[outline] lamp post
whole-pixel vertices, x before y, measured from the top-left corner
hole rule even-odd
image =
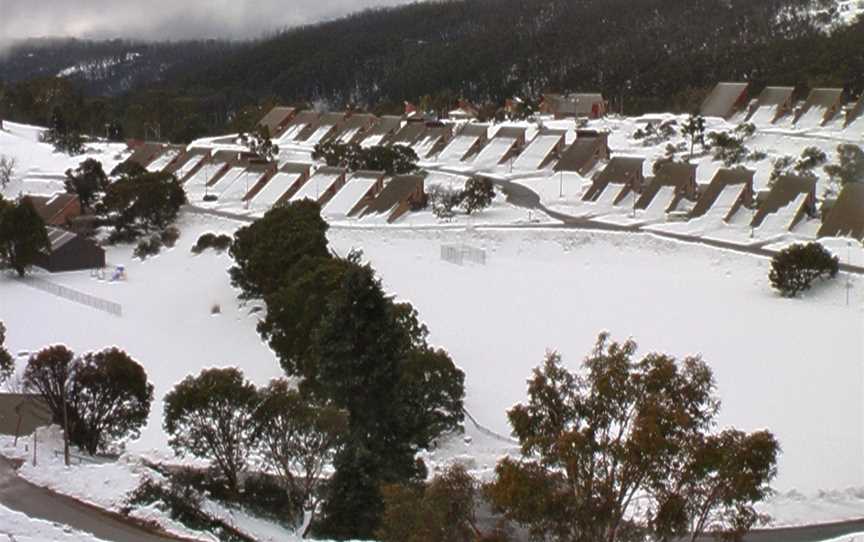
[[[562,199],[564,198],[563,187],[563,169],[561,169],[559,173],[559,198]]]
[[[848,307],[850,304],[850,297],[852,285],[851,280],[851,271],[847,270],[846,291],[846,306]],[[851,266],[851,240],[847,240],[847,266]]]

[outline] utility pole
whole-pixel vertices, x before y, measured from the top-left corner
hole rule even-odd
[[[559,198],[562,199],[564,198],[563,189],[563,170],[562,168],[559,172]]]
[[[852,286],[851,279],[851,271],[847,271],[846,290],[846,306],[849,307],[850,305],[850,298]],[[851,266],[851,240],[847,240],[847,266]]]
[[[67,399],[66,387],[68,383],[64,383],[64,387],[62,393],[63,411],[64,433],[64,461],[67,468],[70,464],[69,434]]]

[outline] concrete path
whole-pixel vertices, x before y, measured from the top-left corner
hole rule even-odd
[[[10,509],[21,512],[30,517],[69,526],[74,529],[91,534],[97,538],[109,542],[175,542],[182,539],[154,534],[134,524],[123,521],[117,516],[80,502],[76,500],[30,484],[18,476],[12,462],[4,458],[0,458],[0,504]],[[4,533],[1,524],[0,534]]]
[[[563,223],[563,227],[577,229],[637,233],[641,233],[670,239],[764,257],[772,258],[777,252],[767,249],[763,246],[771,241],[747,245],[716,239],[710,239],[688,234],[677,233],[653,230],[644,230],[638,225],[621,225],[605,223],[585,218],[574,217],[551,210],[542,204],[539,196],[533,191],[517,183],[497,180],[493,182],[501,188],[510,203],[517,206],[538,210]],[[846,264],[841,262],[839,268],[843,271],[859,274],[864,274],[864,267]]]

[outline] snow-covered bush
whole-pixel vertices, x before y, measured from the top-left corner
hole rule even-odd
[[[201,235],[191,250],[195,254],[199,254],[211,247],[219,253],[221,253],[228,249],[233,241],[232,237],[226,234],[216,234],[208,232]]]
[[[247,542],[248,538],[243,536],[226,523],[207,514],[203,509],[203,498],[200,492],[180,476],[169,476],[167,480],[163,482],[150,478],[145,478],[138,487],[127,496],[126,504],[120,511],[129,516],[137,507],[149,507],[153,506],[169,515],[171,519],[180,523],[192,530],[213,533],[220,541],[237,542]]]
[[[811,242],[807,244],[795,244],[779,252],[772,260],[771,269],[769,276],[772,286],[776,289],[785,297],[794,297],[799,293],[810,288],[813,281],[819,278],[834,278],[839,270],[839,259],[818,243]]]
[[[789,155],[785,155],[776,159],[773,163],[773,166],[769,181],[769,185],[773,183],[782,176],[787,175],[795,175],[805,177],[816,177],[814,169],[827,161],[827,155],[817,147],[807,147],[802,152],[801,156],[797,159]]]
[[[463,194],[462,206],[468,215],[486,208],[492,203],[495,195],[494,186],[491,180],[481,177],[473,177],[467,181]]]
[[[659,124],[649,123],[643,128],[637,129],[633,134],[633,139],[639,140],[643,141],[643,145],[647,147],[661,144],[673,138],[677,133],[676,127],[678,123],[675,119],[660,122]]]
[[[14,157],[8,157],[4,155],[0,157],[0,189],[5,189],[12,180],[14,176],[16,165],[16,161]]]
[[[451,220],[456,214],[456,210],[460,209],[469,215],[486,208],[492,203],[495,195],[494,185],[491,180],[481,177],[473,177],[466,182],[465,188],[461,190],[440,186],[434,187],[429,190],[428,196],[433,212],[438,219]]]
[[[864,151],[859,146],[851,144],[842,144],[837,147],[837,153],[838,163],[829,165],[824,168],[826,172],[834,183],[845,184],[853,182],[864,182]]]
[[[444,220],[449,220],[456,216],[456,209],[461,204],[463,195],[462,191],[453,189],[448,187],[437,186],[432,188],[428,192],[428,196],[431,206],[433,214],[438,218]]]
[[[169,226],[162,231],[159,235],[162,242],[165,247],[169,248],[173,248],[180,236],[180,231],[177,227],[173,226]]]
[[[4,383],[11,375],[14,369],[14,361],[11,355],[4,346],[6,329],[4,324],[0,321],[0,384]]]
[[[157,234],[154,234],[147,238],[140,239],[136,247],[133,252],[134,256],[144,261],[147,257],[158,255],[163,246],[161,236]]]

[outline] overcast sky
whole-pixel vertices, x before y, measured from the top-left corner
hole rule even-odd
[[[175,39],[217,37],[228,38],[254,38],[277,29],[334,17],[369,7],[408,3],[410,0],[140,0],[135,2],[127,0],[0,0],[0,43],[28,37],[67,36],[94,38],[108,38]]]

